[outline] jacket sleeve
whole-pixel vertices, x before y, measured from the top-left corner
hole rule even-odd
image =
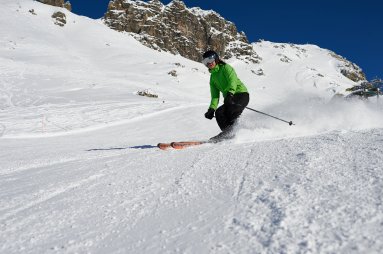
[[[218,106],[220,94],[220,91],[217,89],[212,80],[210,80],[210,86],[211,98],[211,102],[209,108],[216,110]]]
[[[230,92],[229,93],[235,94],[235,93],[237,89],[238,82],[238,78],[236,73],[234,69],[230,66],[229,65],[225,65],[225,76],[227,80],[228,84],[228,88],[226,92],[226,93]]]

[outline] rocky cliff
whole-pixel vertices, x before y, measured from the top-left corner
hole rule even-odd
[[[64,0],[36,0],[39,2],[50,5],[58,7],[62,7],[68,9],[70,12],[71,10],[71,5],[69,1],[65,2]]]
[[[343,57],[331,51],[330,52],[329,54],[340,61],[340,63],[338,67],[340,68],[341,74],[353,81],[356,82],[364,80],[366,80],[366,78],[365,74],[359,66],[349,61]]]
[[[196,61],[200,61],[202,53],[208,49],[213,49],[217,51],[221,57],[226,59],[234,57],[250,62],[256,63],[262,60],[256,53],[243,32],[238,32],[236,26],[231,22],[227,21],[214,11],[204,11],[199,8],[187,8],[182,0],[174,0],[167,5],[163,5],[159,0],[152,0],[148,2],[128,0],[111,0],[104,18],[104,22],[111,28],[120,31],[131,32],[133,36],[147,46],[158,50],[162,50],[177,54]]]

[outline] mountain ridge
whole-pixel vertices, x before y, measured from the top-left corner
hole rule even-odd
[[[246,36],[243,32],[238,32],[234,23],[227,21],[217,13],[213,11],[204,11],[199,8],[187,8],[183,1],[175,0],[166,5],[157,0],[146,2],[142,1],[122,0],[112,0],[109,4],[108,9],[103,19],[106,25],[118,31],[131,32],[134,37],[145,45],[155,49],[168,51],[174,54],[178,54],[194,61],[200,61],[202,53],[208,49],[213,48],[224,58],[241,57],[245,60],[255,63],[260,61],[259,57],[253,50]]]
[[[255,63],[260,63],[262,59],[249,42],[244,32],[238,32],[236,26],[233,22],[228,21],[216,12],[211,10],[207,11],[198,7],[188,8],[182,0],[173,0],[169,4],[165,5],[158,0],[154,0],[147,2],[139,0],[111,0],[109,4],[108,9],[103,18],[105,24],[114,30],[128,32],[135,38],[145,45],[154,49],[167,51],[173,54],[179,54],[182,56],[195,61],[200,61],[202,53],[208,49],[215,49],[223,59],[237,58],[247,62]],[[332,52],[331,54],[343,63],[341,70],[342,75],[356,82],[361,81],[366,79],[365,75],[359,66]]]
[[[102,20],[109,27],[120,32],[126,32],[146,46],[159,51],[165,51],[174,54],[178,54],[191,60],[200,62],[202,53],[208,49],[213,49],[218,52],[222,59],[236,58],[248,63],[259,63],[263,60],[253,47],[254,43],[249,42],[244,32],[238,32],[234,23],[225,19],[218,13],[212,10],[203,10],[198,7],[188,8],[182,0],[174,0],[166,5],[162,4],[160,0],[151,0],[147,2],[140,0],[110,0],[107,10]],[[329,54],[336,58],[341,62],[339,70],[341,74],[355,82],[364,81],[366,77],[361,68],[356,64],[349,61],[343,57],[330,50]],[[39,2],[55,6],[64,7],[64,0],[42,0]],[[55,24],[65,25],[65,13],[60,13],[64,18],[64,24],[59,20]],[[281,61],[289,62],[291,60],[285,57]]]

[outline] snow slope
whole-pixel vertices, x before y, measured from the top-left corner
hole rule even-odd
[[[99,21],[75,15],[64,10],[28,0],[3,0],[0,19],[0,253],[379,253],[383,247],[383,177],[382,160],[383,122],[381,105],[376,100],[348,102],[331,100],[333,95],[354,84],[339,73],[337,61],[325,50],[312,45],[294,45],[266,42],[255,43],[254,47],[263,60],[260,64],[253,65],[228,59],[251,91],[251,107],[295,122],[295,127],[249,111],[243,114],[234,140],[215,145],[205,145],[180,151],[160,151],[155,146],[158,142],[208,138],[220,131],[214,122],[202,117],[209,103],[208,72],[202,64],[144,47],[127,35],[110,30]],[[50,16],[57,9],[67,14],[67,26],[55,26]],[[142,97],[135,93],[148,89],[159,98]],[[255,75],[261,68],[265,75]],[[174,70],[178,76],[169,75]],[[37,15],[29,13],[32,8]]]

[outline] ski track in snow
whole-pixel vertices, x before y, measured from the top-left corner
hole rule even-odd
[[[381,172],[380,159],[376,159],[368,168],[361,169],[359,163],[373,151],[375,158],[380,158],[382,150],[379,146],[372,147],[366,142],[362,142],[363,135],[357,138],[361,143],[360,148],[348,147],[351,140],[356,136],[344,137],[332,134],[330,146],[327,139],[313,138],[317,141],[308,146],[298,140],[307,151],[298,152],[295,156],[282,154],[278,151],[273,159],[276,163],[263,161],[261,157],[271,153],[267,147],[255,160],[260,168],[265,168],[260,172],[249,171],[252,177],[244,177],[239,198],[241,210],[234,217],[230,227],[237,234],[241,236],[234,244],[235,249],[245,245],[250,246],[261,253],[299,253],[303,252],[326,253],[335,251],[363,253],[367,250],[358,248],[358,244],[350,240],[350,234],[362,241],[357,235],[361,234],[369,244],[367,249],[373,253],[378,253],[382,245],[380,238],[382,233],[381,191],[376,184],[383,180],[376,173]],[[370,238],[365,236],[369,231],[369,224],[373,225],[377,221],[381,221],[372,229],[377,231],[379,236]],[[327,168],[322,165],[330,165],[339,163],[344,164],[341,170],[337,166]],[[278,146],[286,146],[287,141],[279,142]],[[314,239],[320,234],[321,244]],[[372,186],[363,186],[366,182],[373,183]],[[259,179],[269,179],[268,183]],[[370,215],[362,219],[366,212]],[[365,227],[360,227],[366,219]],[[321,154],[323,149],[329,153]],[[292,148],[299,149],[301,145]],[[373,196],[371,200],[364,199]],[[283,165],[277,162],[284,161]]]
[[[198,253],[208,252],[217,253],[329,253],[333,252],[358,253],[378,253],[382,246],[383,226],[382,203],[382,147],[383,133],[381,129],[360,131],[335,131],[314,136],[241,143],[242,137],[230,142],[214,145],[208,144],[180,151],[175,150],[161,151],[155,148],[135,149],[126,145],[131,137],[120,135],[131,123],[108,128],[57,137],[40,138],[41,145],[30,155],[19,161],[14,151],[28,151],[37,144],[35,139],[2,139],[2,145],[8,148],[8,154],[16,159],[17,164],[9,162],[1,172],[1,199],[0,222],[2,243],[1,252],[10,253],[82,252],[103,253],[165,253],[169,252]],[[90,148],[107,147],[102,143],[108,143],[111,134],[123,137],[115,148],[95,149]],[[144,133],[152,133],[156,126],[138,124],[145,127]],[[97,140],[92,139],[95,135],[108,138]],[[76,139],[79,145],[72,151]],[[157,121],[158,127],[166,124]],[[151,121],[144,118],[138,122]]]

